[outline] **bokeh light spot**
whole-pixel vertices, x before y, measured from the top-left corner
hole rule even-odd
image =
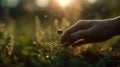
[[[12,8],[17,6],[20,1],[21,0],[1,0],[1,2],[2,6],[7,7],[11,7]]]
[[[46,7],[48,5],[49,1],[50,0],[36,0],[36,2],[37,6],[42,7]]]
[[[90,3],[94,3],[98,1],[97,0],[86,0]]]
[[[71,0],[57,0],[57,1],[60,5],[64,7],[70,4],[71,2]]]

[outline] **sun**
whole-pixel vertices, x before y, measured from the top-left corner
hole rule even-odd
[[[57,0],[58,3],[63,7],[68,6],[71,2],[71,0]]]

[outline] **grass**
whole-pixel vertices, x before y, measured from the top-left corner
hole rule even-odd
[[[36,41],[32,41],[26,38],[27,39],[22,38],[17,42],[19,43],[14,42],[14,36],[12,36],[8,34],[5,33],[5,31],[1,31],[0,34],[0,54],[0,66],[3,67],[30,67],[28,66],[37,67],[70,67],[80,67],[78,66],[85,67],[118,67],[120,62],[120,53],[118,52],[114,53],[116,52],[109,51],[103,52],[98,49],[98,48],[93,50],[93,49],[90,48],[90,44],[88,45],[74,48],[70,47],[65,47],[67,48],[61,47],[61,46],[58,40],[56,40],[48,42],[40,43]],[[95,50],[97,51],[94,51]]]
[[[70,46],[66,47],[62,47],[59,41],[60,34],[62,33],[62,29],[60,29],[57,31],[55,31],[59,28],[57,21],[53,24],[53,27],[48,25],[46,28],[42,28],[41,24],[39,24],[39,21],[36,17],[36,22],[35,20],[36,26],[36,30],[35,39],[33,40],[28,38],[24,36],[17,37],[7,32],[4,27],[0,27],[0,67],[119,67],[120,65],[120,53],[119,49],[115,50],[117,46],[116,45],[119,39],[119,37],[114,37],[114,38],[102,43],[94,44],[88,44],[76,47],[74,47],[74,48]],[[69,24],[61,24],[63,25],[63,29],[66,29]]]

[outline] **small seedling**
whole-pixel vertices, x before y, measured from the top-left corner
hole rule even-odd
[[[63,29],[58,29],[57,32],[58,34],[62,34],[63,33]]]

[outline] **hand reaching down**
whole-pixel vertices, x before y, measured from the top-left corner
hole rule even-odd
[[[93,43],[105,41],[109,39],[118,34],[117,30],[118,31],[116,28],[118,28],[117,25],[118,27],[117,22],[118,24],[117,20],[119,19],[109,19],[107,20],[83,20],[79,21],[73,25],[64,32],[61,37],[61,42],[62,46],[67,46],[69,45],[76,46],[88,43]],[[119,26],[120,28],[120,25]]]

